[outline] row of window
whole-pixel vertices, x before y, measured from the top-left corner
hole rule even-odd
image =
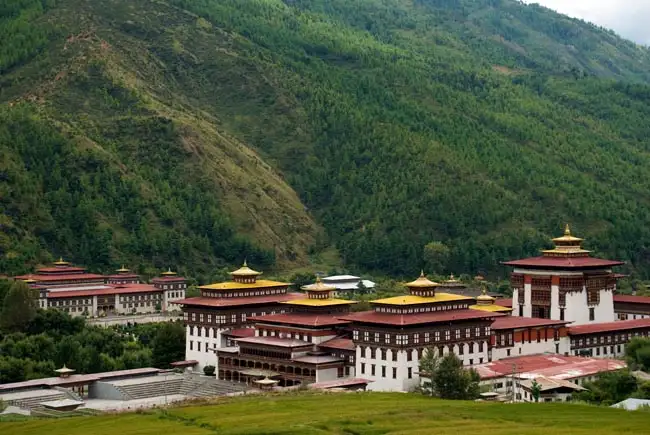
[[[203,297],[222,298],[244,297],[257,296],[273,295],[286,294],[286,289],[271,289],[269,290],[260,290],[244,292],[234,292],[224,293],[217,291],[213,291],[205,290],[201,292]]]
[[[134,295],[128,296],[120,296],[119,300],[121,301],[119,302],[131,302],[135,301],[152,300],[150,299],[157,300],[161,300],[163,299],[162,294],[156,293],[149,293],[149,294],[133,296]]]
[[[185,289],[187,288],[187,285],[183,283],[184,284],[170,285],[163,285],[162,287],[164,290]]]
[[[429,305],[421,307],[398,308],[388,307],[377,306],[374,311],[381,313],[400,314],[408,314],[421,313],[442,311],[464,309],[468,309],[470,304],[455,304],[441,305]]]
[[[490,327],[477,327],[473,328],[469,328],[450,330],[419,333],[409,334],[399,334],[395,335],[395,345],[409,345],[411,343],[415,345],[422,343],[438,342],[442,340],[444,331],[444,341],[450,341],[452,338],[452,331],[454,339],[459,340],[463,338],[468,339],[481,337],[481,331],[486,336],[490,334]],[[376,332],[372,333],[368,331],[363,331],[363,342],[369,342],[391,344],[391,334]],[[353,330],[353,341],[359,341],[361,335],[359,330]]]
[[[48,306],[53,307],[64,306],[87,305],[92,305],[92,300],[90,299],[75,299],[71,300],[68,299],[64,300],[54,300],[48,301]]]
[[[648,336],[650,332],[646,331],[642,332],[637,331],[633,333],[631,332],[620,334],[611,335],[596,337],[591,337],[576,339],[571,339],[571,345],[574,346],[581,346],[586,345],[588,346],[593,344],[593,345],[609,343],[613,341],[620,342],[626,342],[630,341],[633,337],[644,336]]]
[[[377,359],[384,361],[388,361],[388,349],[374,348],[362,348],[362,355],[364,358]],[[414,354],[418,361],[424,356],[425,348],[419,348],[414,351],[408,350],[406,351],[407,361],[413,361]],[[472,354],[476,351],[479,352],[483,352],[485,347],[483,341],[478,343],[468,343],[467,346],[468,354]],[[458,346],[456,354],[462,356],[465,352],[465,346],[462,344]],[[397,361],[398,351],[390,349],[391,355],[390,359],[395,362]],[[437,346],[438,356],[444,354],[444,346]]]
[[[214,318],[214,324],[238,323],[242,323],[246,322],[248,316],[256,316],[258,315],[263,316],[267,314],[264,310],[263,312],[259,313],[254,312],[249,314],[245,313],[235,313],[228,315],[223,314],[217,315],[198,313],[184,313],[184,320],[189,321],[196,322],[212,324]],[[280,313],[285,313],[285,309],[277,311]],[[275,309],[268,314],[276,314]]]

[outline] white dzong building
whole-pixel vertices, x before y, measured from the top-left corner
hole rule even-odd
[[[565,321],[578,325],[611,322],[615,320],[614,307],[614,292],[616,288],[617,275],[612,272],[612,267],[624,264],[623,262],[590,257],[590,252],[581,247],[583,239],[573,236],[567,224],[563,237],[554,238],[555,248],[543,251],[541,256],[506,262],[503,264],[514,267],[511,277],[511,284],[513,289],[512,316],[540,318]]]

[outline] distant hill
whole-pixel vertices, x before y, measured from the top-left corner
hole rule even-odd
[[[0,270],[14,271],[59,254],[99,269],[134,261],[144,268],[181,264],[185,271],[207,277],[214,268],[249,255],[259,266],[305,264],[309,254],[333,243],[349,266],[411,276],[424,265],[439,272],[498,272],[500,260],[535,253],[568,222],[596,253],[629,261],[629,271],[648,276],[650,230],[649,155],[650,52],[610,32],[539,7],[508,0],[327,0],[160,0],[10,0],[0,11],[0,205]],[[422,247],[437,240],[447,248],[436,262],[425,262]]]
[[[298,435],[345,434],[413,434],[434,433],[442,435],[458,434],[459,430],[490,435],[513,434],[540,435],[547,433],[614,435],[622,433],[644,433],[647,423],[647,413],[642,411],[632,412],[612,408],[562,403],[541,403],[513,404],[459,401],[443,401],[415,394],[393,393],[294,393],[288,394],[247,395],[242,397],[223,397],[213,404],[209,404],[87,417],[58,418],[0,423],[0,428],[14,435],[83,435],[87,434],[106,435],[117,433],[124,435],[154,435],[162,432],[198,435],[254,435],[259,434]]]

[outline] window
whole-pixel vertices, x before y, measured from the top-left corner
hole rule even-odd
[[[460,339],[461,337],[461,331],[460,329],[456,329],[455,332],[455,337],[456,339]]]
[[[374,335],[374,342],[379,342],[380,340],[380,336],[379,332],[375,332]]]
[[[190,340],[189,343],[189,349],[192,350],[193,350],[193,341]]]
[[[393,367],[392,370],[392,375],[393,379],[397,379],[397,368]]]
[[[419,344],[419,339],[420,335],[419,333],[415,333],[413,336],[413,343],[415,344]]]
[[[430,341],[430,333],[428,332],[427,331],[424,335],[424,341],[427,343],[431,342]]]
[[[381,368],[382,370],[382,375],[381,375],[384,379],[386,376],[386,366],[382,366]]]
[[[368,342],[369,340],[369,333],[368,331],[364,331],[364,341]]]
[[[408,379],[412,379],[412,369],[410,366],[408,369]]]
[[[591,307],[593,308],[589,308],[589,319],[590,321],[594,321],[595,319],[595,308]]]
[[[451,339],[451,332],[450,330],[446,330],[445,333],[445,339],[446,341],[450,341]]]
[[[384,337],[385,338],[385,342],[386,344],[390,344],[390,334],[386,333]]]
[[[192,313],[192,321],[196,321],[196,313]]]
[[[212,323],[212,316],[213,315],[209,314],[208,313],[207,318],[208,323]]]
[[[360,366],[360,368],[361,374],[365,374],[365,363],[361,363]]]
[[[381,360],[387,360],[387,350],[385,349],[381,349]]]
[[[475,335],[476,337],[480,336],[480,327],[476,327],[475,330]]]
[[[200,353],[201,349],[201,342],[199,341],[197,341],[197,351],[199,351]]]
[[[563,321],[565,320],[565,310],[564,308],[560,308],[560,320]]]
[[[231,323],[237,323],[237,316],[236,314],[232,314],[231,317]]]
[[[407,350],[406,352],[407,356],[407,361],[412,361],[412,352],[411,350]]]
[[[466,328],[465,333],[465,338],[470,338],[471,334],[470,333],[470,328]]]
[[[375,376],[376,372],[376,368],[375,364],[371,364],[371,376]]]
[[[359,332],[358,330],[354,330],[353,333],[353,340],[358,341],[359,337]]]

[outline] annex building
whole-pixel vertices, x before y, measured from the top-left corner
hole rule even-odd
[[[93,317],[106,315],[151,313],[156,312],[164,312],[177,309],[171,302],[184,299],[187,286],[186,280],[170,270],[152,279],[151,284],[141,282],[140,277],[123,266],[113,274],[107,275],[88,273],[85,268],[74,266],[60,258],[51,266],[38,269],[32,274],[17,276],[13,278],[23,280],[38,293],[38,306],[43,309],[59,309],[73,316],[83,315]]]

